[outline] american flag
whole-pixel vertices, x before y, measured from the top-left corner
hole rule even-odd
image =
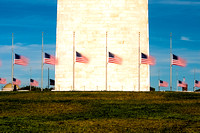
[[[51,79],[50,80],[50,85],[55,85],[55,80]]]
[[[83,63],[88,63],[89,62],[88,58],[84,56],[80,53],[76,51],[76,62]]]
[[[0,84],[6,84],[7,83],[5,78],[0,78]]]
[[[195,87],[200,87],[200,82],[196,80],[195,81]]]
[[[122,58],[121,58],[114,54],[110,52],[109,53],[109,60],[108,61],[109,63],[122,64]]]
[[[151,56],[147,56],[146,54],[142,53],[141,54],[141,64],[144,64],[155,65],[155,58]]]
[[[16,85],[21,85],[21,81],[15,78],[13,78],[13,84]]]
[[[187,86],[187,84],[179,80],[178,81],[178,85],[176,86],[181,87],[182,87],[186,88]]]
[[[56,60],[54,56],[47,53],[45,53],[44,63],[47,64],[55,65],[56,64]]]
[[[31,79],[30,80],[30,85],[33,86],[38,86],[38,81]]]
[[[21,65],[25,66],[28,65],[28,59],[26,57],[16,54],[15,55],[14,64]]]
[[[186,61],[183,59],[173,54],[172,66],[173,65],[175,65],[185,67],[186,65]]]
[[[168,87],[168,82],[167,82],[160,80],[159,82],[159,86],[164,87]]]

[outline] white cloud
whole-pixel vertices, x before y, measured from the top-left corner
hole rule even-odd
[[[158,0],[153,1],[155,0],[150,0],[150,3],[155,4],[155,3],[160,4],[165,4],[178,5],[200,5],[200,2],[192,1],[185,0],[187,1],[181,0],[162,0],[158,1]]]
[[[180,5],[199,5],[200,3],[200,2],[196,2],[186,1],[166,1],[161,3],[166,4]]]
[[[199,74],[200,73],[200,69],[194,69],[190,70],[191,74],[194,74],[195,71],[196,75],[198,73]]]
[[[180,51],[177,50],[179,54],[180,52],[180,56],[181,56],[185,59],[186,59],[188,64],[200,64],[200,58],[199,54],[200,56],[200,51],[196,50],[197,51],[192,50],[194,51],[190,51],[187,49],[183,49],[185,50],[178,50]]]
[[[8,45],[3,45],[5,46],[1,46],[0,49],[0,53],[3,54],[7,53],[11,53],[11,50],[12,46]]]
[[[57,0],[18,0],[18,2],[32,4],[43,4],[50,5],[58,3],[57,2]],[[8,2],[12,2],[16,0],[7,0]]]
[[[182,36],[180,40],[186,41],[190,41],[190,38],[183,36]]]

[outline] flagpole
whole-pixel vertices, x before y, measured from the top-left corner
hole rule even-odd
[[[178,84],[178,70],[178,69],[176,67],[176,80]],[[178,85],[177,86],[177,93],[178,91]]]
[[[31,79],[31,75],[32,77],[31,72],[31,66],[30,69],[30,81]],[[30,83],[30,92],[31,90],[31,81]]]
[[[172,33],[170,33],[170,91],[172,91]]]
[[[195,91],[196,90],[195,85],[195,77],[196,69],[194,69],[194,86],[193,91]]]
[[[185,77],[183,77],[183,82],[185,85]],[[186,87],[188,86],[184,87],[184,88],[188,88]],[[182,90],[183,92],[183,88],[182,86]]]
[[[54,76],[55,74],[55,66],[56,66],[58,62],[57,61],[57,57],[55,52],[55,59],[54,72]],[[54,80],[54,87],[55,89],[56,78]],[[49,81],[50,82],[50,78]],[[49,84],[50,87],[50,83]]]
[[[75,32],[73,32],[73,92],[75,89]]]
[[[159,83],[158,86],[158,91],[160,91],[160,70],[159,68],[158,75],[158,79]]]
[[[13,77],[14,69],[13,56],[13,46],[14,38],[14,34],[12,32],[12,65],[11,69],[12,68],[11,78],[12,90],[13,88]]]
[[[177,80],[177,89],[179,87],[178,84],[179,84],[179,80]]]
[[[139,34],[139,40],[138,53],[139,54],[138,57],[138,91],[140,91],[140,65],[141,57],[140,44],[140,31]]]
[[[105,88],[106,86],[106,92],[107,90],[107,71],[108,59],[108,55],[107,42],[107,31],[106,34],[106,83]]]
[[[41,70],[41,91],[43,91],[43,31],[42,33],[42,57]]]
[[[48,68],[48,90],[49,88],[49,66]]]

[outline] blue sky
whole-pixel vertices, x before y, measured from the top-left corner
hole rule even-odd
[[[151,86],[156,87],[156,89],[158,85],[156,81],[158,78],[158,72],[160,69],[160,76],[162,80],[169,82],[170,78],[169,77],[169,69],[170,69],[169,65],[170,59],[169,61],[170,33],[171,31],[173,35],[173,53],[187,60],[187,67],[183,68],[178,66],[173,66],[173,90],[176,90],[176,69],[178,72],[178,77],[181,81],[185,77],[187,82],[189,86],[189,90],[191,91],[194,83],[194,69],[196,69],[196,79],[200,81],[200,52],[199,48],[200,38],[199,39],[200,31],[200,13],[199,15],[200,9],[200,2],[197,0],[149,0],[149,14],[150,36],[150,51],[151,55],[155,56],[157,60],[156,66],[151,67]],[[166,90],[169,88],[161,88],[161,90]]]
[[[2,61],[2,65],[0,68],[0,77],[6,78],[9,83],[11,80],[11,53],[12,33],[14,33],[14,49],[15,53],[26,56],[31,60],[29,65],[26,67],[15,65],[14,76],[22,81],[22,86],[29,85],[30,67],[32,70],[32,78],[40,82],[41,78],[41,42],[42,32],[44,32],[44,51],[51,54],[55,54],[56,40],[56,22],[57,4],[56,0],[0,0],[0,52],[0,58]],[[187,67],[184,68],[176,66],[173,67],[173,90],[176,90],[176,69],[178,72],[178,77],[181,81],[184,75],[190,91],[192,90],[194,77],[194,69],[196,69],[196,79],[200,81],[200,25],[200,4],[199,0],[149,0],[149,18],[150,40],[150,54],[157,59],[157,64],[151,67],[151,86],[157,89],[158,85],[158,72],[160,69],[160,76],[162,80],[169,82],[169,55],[170,33],[171,31],[173,34],[173,53],[181,57],[186,59],[188,63]],[[44,66],[44,87],[47,87],[47,69],[50,68],[50,78],[54,78],[54,67],[46,64]],[[161,90],[169,90],[169,88],[161,88]]]

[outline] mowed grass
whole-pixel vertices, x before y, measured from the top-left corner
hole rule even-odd
[[[165,92],[88,92],[0,92],[0,132],[105,132],[178,132],[200,132],[200,93]]]

